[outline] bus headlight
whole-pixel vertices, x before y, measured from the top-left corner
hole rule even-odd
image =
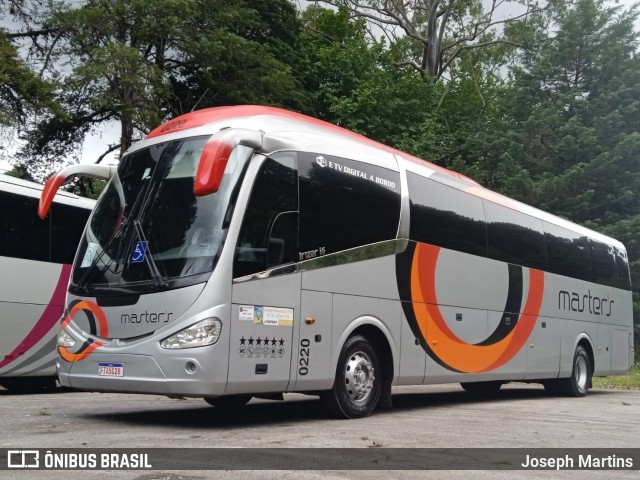
[[[215,344],[218,340],[221,332],[222,322],[216,318],[208,318],[197,323],[165,339],[160,342],[161,347],[167,349],[179,349],[205,346]]]
[[[65,329],[63,329],[58,333],[57,340],[57,345],[61,347],[63,347],[70,348],[74,346],[76,342],[74,338],[67,333]]]

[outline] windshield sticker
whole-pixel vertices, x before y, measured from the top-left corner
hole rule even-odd
[[[139,263],[144,262],[145,256],[146,251],[148,247],[148,241],[140,241],[136,243],[136,244],[130,260],[132,264],[133,263]]]
[[[263,306],[257,306],[239,305],[239,320],[251,321],[255,324],[260,324],[268,326],[286,326],[293,327],[294,309],[286,308]]]
[[[254,306],[250,306],[242,305],[239,308],[239,320],[252,321],[253,321],[254,317]]]
[[[264,314],[262,323],[265,325],[284,326],[293,326],[293,309],[286,308],[270,307],[264,307]]]
[[[81,264],[79,268],[87,268],[91,266],[98,250],[98,243],[89,242]]]

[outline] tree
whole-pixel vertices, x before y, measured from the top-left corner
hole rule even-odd
[[[248,0],[87,0],[81,7],[74,8],[68,4],[54,4],[47,16],[46,27],[61,32],[61,38],[52,54],[58,60],[61,78],[60,97],[66,113],[48,115],[26,135],[27,146],[23,153],[32,168],[50,169],[50,165],[78,150],[87,134],[113,121],[120,125],[119,141],[96,153],[95,158],[99,163],[109,152],[116,151],[121,155],[130,145],[163,120],[193,109],[224,104],[257,102],[270,104],[291,102],[298,90],[287,65],[276,58],[276,54],[283,54],[294,40],[297,26],[294,6],[283,0],[273,0],[270,4],[279,8],[256,7]]]
[[[399,41],[405,44],[404,58],[399,59],[397,64],[410,66],[425,78],[440,79],[466,51],[501,44],[514,44],[506,37],[497,35],[496,26],[504,27],[515,22],[537,21],[540,14],[544,13],[546,7],[533,0],[508,1],[504,0],[493,0],[486,9],[482,0],[322,0],[330,5],[347,7],[352,14],[369,22],[377,32],[383,32],[395,43]],[[505,19],[497,19],[497,12],[501,7],[521,5],[524,11]]]
[[[51,32],[39,28],[38,21],[32,9],[36,4],[15,0],[2,0],[0,4],[0,13],[4,19],[13,19],[12,29],[0,27],[0,131],[4,132],[5,139],[13,137],[13,133],[23,131],[35,114],[47,110],[57,110],[57,105],[54,98],[54,84],[32,69],[27,59],[20,54],[19,47],[23,47],[28,53],[33,54],[35,49],[35,40],[41,40]]]
[[[638,35],[633,25],[638,15],[636,6],[627,11],[601,0],[579,0],[570,4],[559,5],[554,16],[555,30],[523,56],[521,65],[514,69],[511,93],[505,96],[501,106],[503,114],[512,125],[510,134],[515,140],[520,165],[528,171],[534,183],[531,201],[541,208],[620,239],[627,244],[631,266],[634,294],[634,308],[636,323],[640,322],[640,251],[636,240],[640,234],[640,87],[640,59],[637,55]]]

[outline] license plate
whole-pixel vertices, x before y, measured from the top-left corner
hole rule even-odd
[[[106,363],[100,362],[98,365],[98,375],[101,376],[124,377],[124,364],[120,363]]]

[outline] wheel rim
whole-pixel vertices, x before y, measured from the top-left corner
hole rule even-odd
[[[345,366],[345,387],[348,394],[352,401],[360,403],[365,402],[371,394],[374,384],[375,377],[373,364],[370,358],[366,353],[360,351],[353,354],[348,360]]]
[[[577,356],[574,367],[574,376],[577,387],[582,391],[586,390],[587,386],[588,372],[588,367],[586,359],[582,356]]]

